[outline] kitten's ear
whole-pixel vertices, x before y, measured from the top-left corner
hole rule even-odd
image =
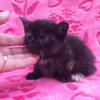
[[[66,35],[67,31],[68,31],[69,25],[67,22],[61,22],[57,24],[58,26],[59,33],[61,33],[61,35]]]
[[[19,17],[21,20],[24,26],[25,33],[26,31],[27,33],[30,27],[30,23],[32,23],[26,19],[22,17]]]

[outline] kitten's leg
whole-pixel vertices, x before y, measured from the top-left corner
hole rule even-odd
[[[79,72],[77,69],[77,72],[73,71],[75,72],[71,75],[71,79],[74,81],[79,81],[86,77],[87,77],[93,74],[96,70],[96,68],[92,65],[88,66],[86,68],[86,66],[83,68],[79,69]]]
[[[38,79],[42,77],[42,74],[39,72],[31,72],[33,73],[29,73],[26,77],[27,80],[34,80]]]
[[[70,82],[71,81],[70,78],[67,77],[67,76],[63,76],[60,78],[58,78],[56,79],[62,82]]]
[[[59,75],[59,77],[57,74],[57,78],[59,81],[66,82],[70,82],[71,80],[71,73],[70,73],[74,66],[74,61],[72,60],[70,60],[65,67],[65,69],[62,73],[60,70]]]
[[[40,78],[43,77],[42,73],[41,72],[40,67],[37,62],[34,67],[34,71],[28,74],[26,77],[27,80],[35,80]]]
[[[74,66],[74,62],[75,61],[71,60],[66,64],[66,66],[61,65],[63,66],[61,67],[60,65],[60,69],[61,68],[65,68],[62,70],[62,69],[57,71],[54,75],[55,78],[60,81],[65,82],[70,82],[71,80],[71,70],[72,70]],[[58,64],[58,66],[59,66],[59,65]]]
[[[69,73],[65,74],[61,74],[63,73],[59,74],[55,74],[54,77],[54,78],[62,82],[70,82],[71,81],[70,74]]]

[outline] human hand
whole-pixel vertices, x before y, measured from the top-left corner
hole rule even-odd
[[[29,52],[25,46],[23,48],[24,42],[23,44],[24,38],[23,36],[17,36],[11,35],[0,33],[0,72],[4,72],[13,70],[26,67],[32,65],[36,62],[36,58]],[[5,11],[7,12],[4,12],[0,13],[0,24],[2,24],[6,22],[8,20],[9,16],[9,12]],[[17,47],[13,47],[17,45],[18,45],[20,46]]]

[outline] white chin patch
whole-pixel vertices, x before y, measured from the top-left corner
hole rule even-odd
[[[82,74],[79,73],[71,75],[71,79],[74,81],[78,81],[82,80],[85,76]]]

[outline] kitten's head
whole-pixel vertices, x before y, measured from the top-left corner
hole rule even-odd
[[[67,30],[68,32],[68,27],[69,27],[68,23],[64,22],[61,22],[57,24],[49,20],[43,20],[29,21],[21,17],[20,18],[22,21],[24,26],[25,36],[25,43],[28,48],[34,53],[35,53],[39,54],[42,50],[46,52],[52,51],[52,52],[56,53],[56,50],[57,52],[60,48],[60,44],[62,43],[66,36]]]

